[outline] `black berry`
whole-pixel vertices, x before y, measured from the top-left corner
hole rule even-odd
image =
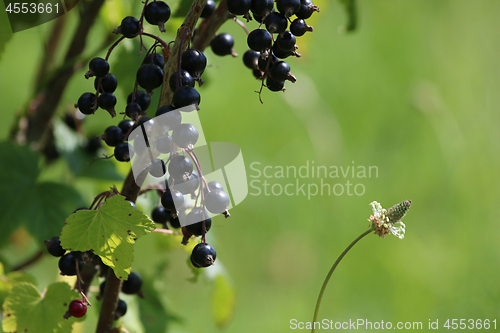
[[[244,53],[243,58],[244,65],[250,69],[254,69],[258,68],[258,60],[260,56],[260,53],[252,50],[248,50]]]
[[[44,242],[46,246],[48,251],[52,256],[56,257],[60,257],[64,255],[66,251],[62,247],[60,243],[59,237],[54,237],[49,240]]]
[[[115,95],[111,93],[103,93],[99,95],[98,100],[98,106],[103,109],[109,112],[112,116],[116,115],[114,108],[116,104],[117,101]]]
[[[301,3],[300,0],[276,0],[276,3],[278,11],[287,17],[289,17],[293,15],[299,11],[301,7]]]
[[[149,172],[153,177],[158,178],[162,177],[166,172],[166,167],[164,161],[160,159],[156,159],[152,161],[149,168]]]
[[[176,145],[182,148],[187,148],[192,149],[194,145],[198,141],[199,133],[195,126],[191,124],[184,123],[174,128],[172,134],[172,138]]]
[[[306,24],[306,23],[303,19],[297,18],[292,22],[290,26],[290,30],[294,36],[302,36],[308,31],[312,32],[313,31],[313,27]]]
[[[206,233],[210,230],[211,226],[211,219],[208,212],[203,208],[197,207],[192,209],[190,213],[186,216],[188,223],[185,227],[187,231],[191,234],[195,236],[200,236]],[[205,229],[202,228],[204,223]]]
[[[85,75],[86,79],[87,78],[94,76],[98,77],[102,77],[108,74],[109,70],[109,64],[105,59],[98,57],[96,57],[91,60],[89,64],[89,70]]]
[[[282,81],[277,81],[270,77],[269,76],[266,80],[266,85],[268,89],[274,92],[280,91],[284,91],[284,82]]]
[[[177,108],[180,108],[194,104],[199,105],[201,100],[200,94],[195,88],[188,86],[181,86],[175,90],[172,100],[172,104]]]
[[[134,125],[134,121],[125,119],[119,122],[118,126],[122,131],[123,135],[126,135],[130,130],[133,126]]]
[[[191,257],[192,262],[200,267],[207,267],[211,266],[214,262],[216,258],[216,251],[212,246],[207,243],[199,243],[194,247],[192,252]]]
[[[131,272],[129,275],[128,279],[123,282],[121,291],[126,294],[133,294],[137,293],[141,289],[142,283],[142,279],[141,275],[135,272]]]
[[[274,1],[272,0],[252,0],[251,10],[254,17],[256,16],[260,17],[264,17],[270,13],[271,13],[274,7]]]
[[[85,115],[89,115],[94,113],[94,104],[96,101],[96,97],[94,93],[86,92],[79,97],[77,104],[78,109]]]
[[[265,19],[265,25],[267,30],[271,33],[281,33],[285,31],[287,27],[288,23],[287,18],[281,13],[275,12],[271,12]]]
[[[252,4],[252,0],[227,0],[227,7],[229,12],[234,15],[243,15],[247,13],[250,9]]]
[[[158,206],[154,208],[151,214],[151,216],[152,220],[156,223],[165,224],[169,219],[169,217],[171,213],[162,206]]]
[[[107,75],[100,78],[98,77],[95,78],[94,85],[95,89],[97,90],[99,82],[100,79],[101,81],[101,88],[100,92],[103,92],[112,93],[116,90],[117,86],[117,80],[115,76],[111,73],[108,73]]]
[[[139,112],[145,112],[148,108],[151,102],[151,98],[148,96],[146,92],[139,90],[137,90],[135,97],[135,98],[132,102],[133,96],[133,92],[128,95],[127,100],[127,104],[129,104],[133,102],[137,103],[140,107],[141,111]]]
[[[212,49],[213,52],[217,55],[222,56],[230,54],[233,54],[234,39],[233,38],[230,34],[226,33],[221,33],[214,37],[211,41],[210,45]]]
[[[113,146],[113,147],[122,142],[123,142],[123,133],[121,129],[119,127],[115,126],[109,126],[105,131],[104,136],[104,140],[108,146]]]
[[[285,31],[277,37],[276,42],[275,40],[274,46],[278,46],[281,50],[286,51],[294,51],[296,48],[296,39],[294,35],[289,31]]]
[[[178,191],[173,189],[168,191],[168,189],[162,194],[161,199],[161,203],[164,208],[169,211],[174,212],[178,210],[183,207],[184,201],[184,197],[181,192]]]
[[[150,92],[155,89],[161,86],[163,77],[163,70],[159,66],[152,64],[143,65],[138,69],[136,77],[138,84],[148,92]]]
[[[229,206],[230,201],[229,197],[227,193],[221,190],[214,190],[210,192],[205,197],[205,205],[208,211],[214,214],[220,214],[227,210]]]
[[[160,53],[153,53],[148,55],[147,55],[144,60],[143,64],[154,64],[158,66],[163,69],[164,67],[164,58],[162,54]]]
[[[123,19],[120,26],[115,30],[115,33],[120,33],[124,36],[128,38],[132,38],[138,35],[140,31],[140,25],[138,20],[134,17],[128,16]]]
[[[216,8],[216,4],[214,0],[207,0],[207,1],[203,10],[201,14],[200,15],[201,18],[207,18],[211,16],[214,12]]]
[[[251,31],[248,36],[247,38],[247,42],[250,49],[256,51],[264,51],[270,48],[271,47],[273,42],[271,34],[266,30],[264,29],[256,29],[252,31]]]
[[[114,319],[116,320],[125,315],[127,311],[127,306],[126,302],[120,299],[119,299],[116,310],[115,311],[115,317]]]
[[[156,113],[156,117],[161,116],[161,124],[166,126],[166,131],[170,130],[176,127],[181,124],[182,118],[182,116],[179,110],[176,110],[173,106],[169,105],[166,105],[159,108]]]
[[[191,160],[187,156],[179,155],[175,155],[171,160],[168,167],[168,171],[171,177],[178,180],[185,180],[183,181],[189,180],[189,176],[190,176],[193,170],[193,164]]]
[[[315,11],[319,12],[320,11],[319,7],[314,5],[312,1],[313,0],[301,0],[300,10],[296,13],[296,16],[300,19],[308,19]]]
[[[158,25],[160,31],[165,32],[166,30],[164,25],[170,17],[171,13],[170,7],[166,3],[162,1],[154,1],[149,3],[146,7],[144,12],[144,16],[147,22],[153,25]]]
[[[138,119],[138,118],[142,113],[142,109],[140,105],[137,103],[134,102],[127,104],[125,111],[126,115],[132,119],[134,121]]]
[[[173,147],[173,142],[172,138],[168,133],[164,133],[163,135],[157,138],[154,142],[154,146],[160,153],[167,154],[171,152]]]
[[[114,155],[115,159],[121,162],[128,162],[132,158],[134,153],[134,149],[130,144],[126,143],[121,143],[117,145],[116,144],[114,151]]]
[[[290,67],[288,63],[283,61],[280,61],[275,64],[274,64],[270,70],[270,75],[274,80],[278,81],[282,81],[289,80],[293,82],[295,82],[296,81],[294,76],[290,73]]]
[[[207,184],[208,185],[208,189],[210,189],[210,191],[221,190],[223,190],[223,186],[218,182],[216,181],[212,181]],[[204,189],[204,195],[207,196],[209,192],[205,186]]]
[[[77,274],[76,265],[76,258],[75,258],[73,253],[70,252],[62,256],[59,260],[58,266],[59,266],[61,276],[62,275],[73,276]],[[78,261],[78,267],[80,271],[83,269],[83,261],[79,260]]]
[[[176,71],[171,75],[169,79],[169,83],[170,89],[174,92],[176,91],[177,85],[179,82],[179,87],[182,86],[187,86],[194,87],[195,85],[195,81],[194,79],[189,72],[185,70],[181,70],[180,75],[180,79],[178,76],[178,72]]]
[[[199,77],[203,73],[205,69],[207,64],[207,60],[203,52],[196,49],[188,49],[182,53],[181,62],[181,68],[187,71],[194,77]]]

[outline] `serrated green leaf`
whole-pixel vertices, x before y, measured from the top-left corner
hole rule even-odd
[[[347,32],[351,32],[355,30],[357,26],[357,11],[356,4],[355,0],[340,0],[340,2],[344,5],[348,18],[347,23],[345,26],[345,31]]]
[[[226,325],[231,318],[233,313],[235,301],[235,293],[234,289],[232,285],[229,281],[226,275],[222,274],[218,274],[213,281],[214,285],[213,289],[211,302],[212,304],[212,312],[214,320],[217,326],[221,327]]]
[[[65,282],[57,282],[49,286],[43,297],[40,294],[34,285],[27,283],[22,283],[15,285],[3,305],[4,313],[4,318],[2,322],[2,327],[5,332],[55,333],[70,333],[74,318],[64,319],[63,317],[67,310],[70,302],[74,299],[79,297],[79,293],[75,291]]]
[[[69,250],[76,251],[91,251],[101,257],[103,263],[113,268],[115,274],[119,279],[126,280],[130,272],[131,264],[133,260],[133,254],[135,239],[147,234],[155,229],[155,224],[145,214],[138,210],[133,208],[124,196],[116,195],[107,200],[98,210],[80,210],[73,214],[67,219],[60,238],[62,247]]]

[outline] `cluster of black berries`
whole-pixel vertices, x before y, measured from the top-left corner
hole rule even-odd
[[[142,293],[141,289],[143,282],[141,275],[139,273],[132,271],[129,275],[127,280],[123,281],[121,288],[121,292],[125,294],[131,295],[136,294],[140,297],[144,297]],[[114,321],[125,315],[127,311],[127,305],[125,301],[121,299],[119,299],[117,306],[115,310]],[[103,297],[106,285],[106,280],[101,282],[99,289],[99,294],[97,297],[98,301]]]
[[[301,57],[297,50],[296,37],[304,35],[308,31],[313,31],[312,27],[306,24],[304,20],[309,18],[314,11],[319,11],[318,7],[313,4],[312,0],[276,0],[276,12],[273,0],[227,0],[227,5],[229,12],[235,15],[242,15],[249,20],[251,19],[250,11],[255,20],[260,23],[260,27],[248,33],[247,42],[250,50],[246,51],[243,57],[244,64],[253,71],[254,76],[259,79],[266,80],[266,87],[272,91],[284,91],[285,80],[295,82],[296,78],[290,71],[290,67],[287,62],[280,60],[292,56]],[[219,55],[230,54],[234,42],[231,36],[227,34],[220,34],[212,40],[212,50]],[[292,22],[292,15],[296,17]],[[221,53],[222,48],[226,53]],[[289,31],[287,29],[290,21]],[[273,34],[277,34],[275,39]]]

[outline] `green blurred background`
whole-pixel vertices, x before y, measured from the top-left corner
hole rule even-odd
[[[316,1],[322,10],[307,21],[315,30],[298,39],[300,58],[288,61],[298,82],[286,84],[286,93],[273,93],[264,89],[262,106],[255,91],[260,86],[239,58],[219,57],[206,50],[209,66],[204,75],[206,83],[200,90],[202,100],[199,113],[207,141],[233,142],[241,147],[249,181],[259,179],[249,165],[259,161],[261,166],[302,166],[308,162],[328,166],[378,166],[378,177],[325,179],[330,184],[363,183],[364,195],[316,195],[309,199],[301,195],[251,195],[231,210],[231,219],[216,218],[207,238],[217,250],[217,261],[195,285],[187,280],[192,275],[185,263],[187,254],[179,249],[169,250],[162,237],[156,234],[139,240],[133,269],[157,279],[154,285],[171,317],[169,332],[289,332],[291,319],[310,322],[321,283],[336,258],[350,242],[367,228],[371,209],[368,203],[377,200],[386,208],[410,198],[413,206],[403,221],[407,224],[405,240],[367,236],[347,255],[326,290],[319,317],[343,322],[360,318],[375,322],[421,321],[426,329],[428,320],[465,319],[500,319],[499,183],[500,159],[500,2],[493,0],[461,1],[405,0],[358,1],[358,30],[351,34],[338,33],[347,17],[339,1]],[[44,51],[44,41],[52,23],[14,34],[0,58],[0,137],[5,140],[16,113],[28,103],[38,63]],[[221,329],[212,320],[213,284],[210,273],[225,270],[236,293],[233,318]],[[117,93],[119,109],[134,82],[121,81],[116,72],[133,79],[137,48],[131,42],[110,58],[120,84],[128,85]],[[60,105],[62,115],[93,83],[83,79],[84,69],[73,77]],[[138,9],[126,2],[115,13],[108,8],[89,38],[99,40],[102,31]],[[46,258],[28,270],[38,278],[40,290],[57,277],[57,258]],[[87,201],[114,182],[70,179]],[[36,246],[24,243],[5,247],[0,254],[12,263],[30,256]],[[104,111],[86,120],[86,132],[98,134],[114,122]],[[219,30],[232,33],[236,41],[235,50],[241,55],[247,50],[245,32],[230,20]],[[45,171],[47,179],[57,179],[67,167],[58,162]],[[131,332],[141,332],[133,308],[124,321]],[[266,179],[271,184],[296,183],[296,178]],[[83,332],[91,332],[94,318],[91,311]],[[299,179],[301,183],[319,184],[320,178]],[[147,199],[138,205],[149,213]],[[142,300],[130,297],[131,307]],[[248,28],[257,28],[256,22],[249,22]],[[92,44],[89,40],[88,55],[92,55]],[[5,29],[5,12],[0,17]],[[124,175],[127,168],[118,166]]]

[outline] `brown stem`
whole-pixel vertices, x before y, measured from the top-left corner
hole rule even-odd
[[[193,40],[193,48],[203,51],[210,43],[213,37],[222,24],[227,20],[233,17],[228,11],[226,3],[226,0],[221,0],[216,10],[208,19],[204,19],[201,23]]]
[[[30,126],[27,133],[27,138],[29,142],[37,143],[37,148],[43,147],[43,142],[42,138],[47,137],[46,133],[50,132],[50,123],[57,109],[57,107],[67,84],[74,72],[73,66],[69,66],[62,69],[57,76],[52,77],[47,85],[47,89],[44,93],[45,97],[34,114],[30,116]],[[104,1],[105,0],[84,1],[84,7],[80,14],[80,23],[73,37],[65,57],[65,62],[69,63],[84,51],[86,38]]]
[[[11,271],[17,271],[25,268],[35,263],[40,259],[43,257],[44,253],[45,252],[40,250],[32,257],[26,261],[12,268]]]
[[[117,278],[114,273],[113,269],[108,269],[108,273],[106,279],[106,284],[102,301],[96,333],[108,333],[112,331],[116,308],[118,303],[119,298],[119,294],[121,287],[122,281]]]

